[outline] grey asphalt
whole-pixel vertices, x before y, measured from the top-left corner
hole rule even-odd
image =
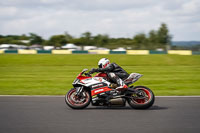
[[[0,96],[0,133],[196,133],[200,131],[200,97],[156,97],[156,101],[154,105],[150,109],[146,110],[134,110],[127,106],[122,108],[109,108],[89,106],[87,109],[81,110],[74,110],[70,108],[66,105],[64,101],[64,97],[16,97],[8,96],[4,97]]]

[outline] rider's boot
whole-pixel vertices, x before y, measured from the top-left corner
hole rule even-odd
[[[117,81],[118,87],[115,89],[120,92],[118,93],[120,94],[124,91],[128,89],[128,86],[124,83],[122,79],[118,78]]]
[[[128,89],[128,86],[124,84],[125,85],[122,85],[116,88],[117,91],[124,91]]]

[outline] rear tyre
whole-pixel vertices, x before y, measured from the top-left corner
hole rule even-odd
[[[155,97],[152,91],[148,88],[144,86],[137,86],[133,88],[137,93],[132,94],[130,99],[128,99],[128,102],[131,107],[135,109],[146,109],[152,106],[155,100]]]
[[[89,92],[84,90],[82,93],[82,96],[76,96],[76,89],[74,88],[73,87],[70,91],[69,90],[65,96],[65,101],[67,105],[73,109],[83,109],[87,107],[90,103],[91,96],[90,96]]]

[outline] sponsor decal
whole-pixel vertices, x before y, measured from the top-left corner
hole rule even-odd
[[[91,78],[86,79],[82,80],[83,81],[85,82],[91,80]]]
[[[92,90],[92,96],[96,95],[103,92],[113,90],[107,87],[103,87],[101,88]]]
[[[91,80],[93,79],[89,78],[87,79],[81,80],[81,82],[85,84],[86,83]]]
[[[97,81],[98,81],[102,82],[102,78],[98,77],[94,77],[93,79]]]
[[[98,95],[94,95],[93,97],[92,95],[92,98],[96,98],[97,96]]]
[[[104,89],[98,89],[100,90],[95,90],[94,93],[98,93],[99,92],[104,91]]]
[[[103,86],[103,84],[96,84],[98,85],[93,85],[92,88],[97,88]]]

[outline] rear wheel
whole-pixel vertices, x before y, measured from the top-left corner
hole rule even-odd
[[[82,109],[87,107],[90,103],[91,96],[90,95],[88,91],[83,91],[81,95],[82,96],[77,96],[76,94],[76,90],[77,89],[73,88],[65,95],[65,101],[68,106],[74,109]]]
[[[133,88],[133,89],[137,92],[132,94],[130,99],[128,99],[128,102],[131,107],[135,109],[146,109],[152,106],[155,100],[155,97],[152,91],[148,88],[144,86],[137,86]]]

